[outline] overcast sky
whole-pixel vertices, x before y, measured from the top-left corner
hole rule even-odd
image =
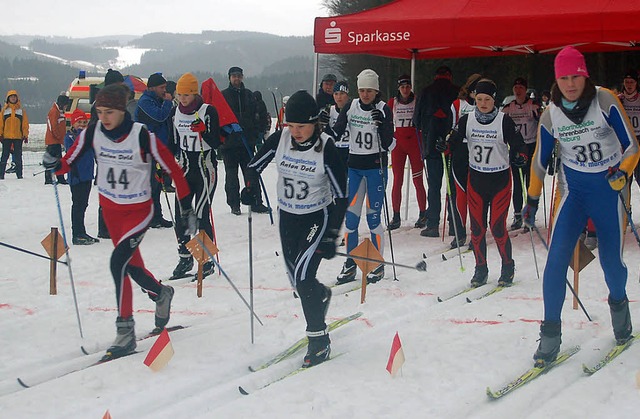
[[[312,35],[314,18],[320,16],[327,16],[327,11],[321,5],[321,0],[205,0],[194,2],[184,2],[173,0],[157,0],[137,1],[127,0],[79,1],[57,0],[30,0],[23,3],[15,3],[10,7],[3,7],[0,35],[24,34],[29,35],[57,35],[77,38],[104,35],[132,34],[137,35],[153,32],[199,33],[203,30],[243,30],[263,32],[281,35]]]

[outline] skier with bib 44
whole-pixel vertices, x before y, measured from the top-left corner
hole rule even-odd
[[[169,322],[171,301],[174,294],[173,288],[161,285],[146,268],[138,248],[153,217],[153,209],[150,186],[150,177],[153,173],[152,156],[172,178],[177,188],[176,194],[182,201],[181,223],[195,230],[195,217],[189,201],[182,199],[189,195],[189,189],[181,170],[168,149],[151,133],[142,124],[133,122],[126,108],[129,91],[126,86],[113,84],[104,88],[96,95],[95,106],[99,120],[90,124],[79,136],[75,143],[62,158],[45,153],[42,165],[60,175],[68,172],[89,149],[94,151],[98,166],[97,183],[100,203],[106,225],[115,248],[111,256],[110,267],[115,284],[118,315],[116,321],[117,337],[101,361],[106,361],[130,354],[136,347],[132,302],[133,298],[130,277],[145,290],[156,304],[155,325],[159,331]]]

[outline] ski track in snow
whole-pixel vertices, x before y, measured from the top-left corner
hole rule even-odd
[[[581,363],[594,364],[614,344],[602,272],[597,259],[581,272],[580,295],[594,322],[588,322],[580,310],[572,310],[568,291],[563,313],[563,348],[580,344],[583,349],[561,366],[495,403],[488,400],[484,388],[498,389],[531,366],[543,310],[540,280],[536,276],[529,235],[523,233],[512,239],[516,268],[515,285],[487,298],[467,303],[466,298],[478,297],[495,285],[501,267],[495,243],[488,244],[489,286],[440,303],[436,300],[467,285],[474,271],[473,253],[463,254],[464,273],[460,271],[458,256],[442,262],[441,251],[451,239],[423,238],[413,226],[418,210],[411,188],[409,217],[393,235],[396,262],[414,265],[426,253],[427,273],[397,269],[398,282],[394,281],[391,267],[387,267],[385,280],[367,287],[367,301],[360,305],[360,290],[344,292],[335,287],[328,322],[363,310],[364,316],[331,333],[333,355],[343,354],[319,368],[306,371],[260,390],[255,389],[300,365],[305,351],[255,374],[246,368],[266,361],[303,336],[305,326],[299,300],[294,298],[284,269],[276,226],[271,226],[267,215],[253,214],[254,304],[264,327],[255,322],[255,344],[250,341],[250,314],[231,286],[218,272],[204,280],[203,298],[197,299],[194,282],[177,280],[170,324],[191,327],[170,333],[175,355],[166,368],[155,374],[141,363],[155,339],[138,342],[140,353],[25,389],[15,379],[32,377],[69,364],[90,363],[93,356],[81,355],[80,345],[91,351],[103,351],[114,339],[115,304],[113,283],[108,267],[112,244],[106,239],[93,246],[71,246],[70,253],[84,336],[81,341],[66,267],[58,265],[58,296],[48,296],[48,262],[1,247],[0,273],[0,418],[100,418],[108,408],[113,418],[244,418],[248,417],[275,418],[399,418],[547,418],[611,417],[635,418],[640,405],[636,376],[640,369],[640,345],[634,345],[603,370],[588,378],[582,373]],[[43,175],[30,176],[40,168],[28,160],[24,180],[19,181],[10,173],[0,184],[0,211],[6,215],[0,233],[0,241],[44,254],[40,242],[59,221],[52,187],[43,185]],[[241,216],[233,216],[225,202],[223,164],[219,162],[220,178],[214,200],[214,214],[222,267],[249,301],[247,207]],[[169,277],[178,259],[173,231],[151,229],[140,246],[147,268],[160,279]],[[628,292],[633,320],[640,326],[639,249],[630,230],[625,242],[625,260],[629,269]],[[137,334],[141,337],[153,328],[153,303],[134,285],[134,304]],[[406,358],[402,373],[392,379],[385,369],[393,336],[398,331]],[[323,260],[318,275],[322,282],[332,285],[344,259]],[[86,218],[87,231],[93,236],[97,232],[97,190],[93,188]],[[59,186],[66,233],[70,236],[70,194],[67,186]],[[275,165],[270,165],[264,175],[271,202],[275,202]],[[547,254],[536,238],[536,252],[541,275]],[[248,397],[237,393],[239,384],[252,392]],[[640,208],[637,190],[633,191],[632,204]],[[367,237],[366,220],[362,219],[360,232]],[[385,258],[390,261],[389,245],[385,246]],[[550,196],[551,181],[547,178],[547,191]]]

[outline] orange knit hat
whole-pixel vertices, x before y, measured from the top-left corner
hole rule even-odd
[[[181,76],[177,83],[176,88],[176,94],[199,94],[198,84],[198,80],[193,74],[189,73],[185,73],[185,74]]]

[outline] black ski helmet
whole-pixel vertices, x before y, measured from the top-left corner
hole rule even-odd
[[[300,90],[291,95],[287,102],[285,110],[285,117],[287,122],[300,123],[313,123],[317,121],[319,113],[315,99],[305,90]]]

